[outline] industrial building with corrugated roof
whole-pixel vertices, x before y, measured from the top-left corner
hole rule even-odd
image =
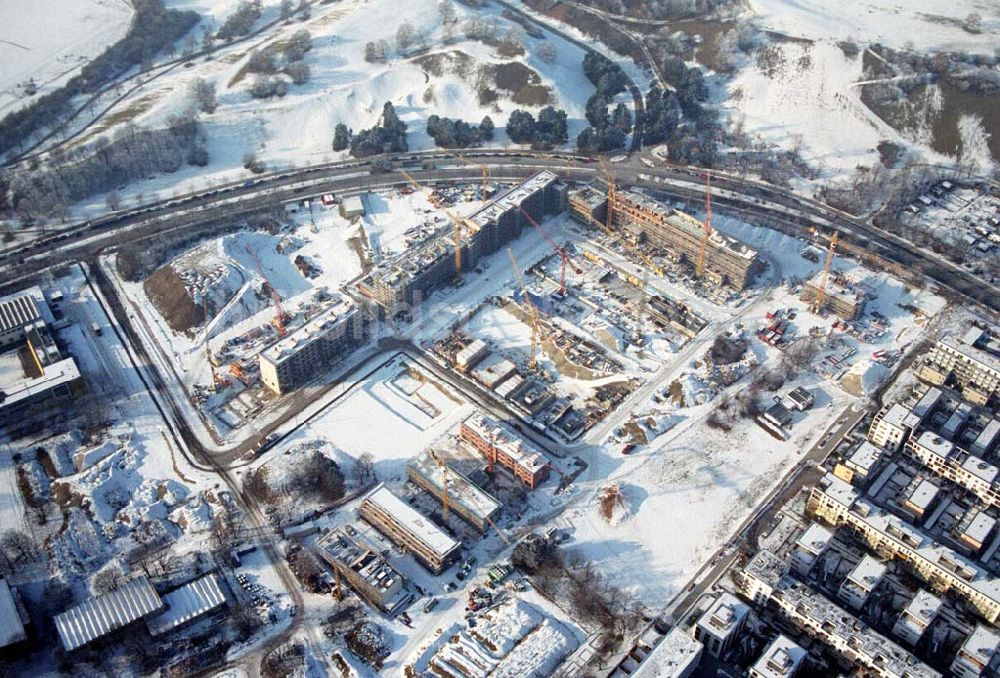
[[[166,594],[162,598],[165,608],[162,613],[150,619],[146,624],[152,636],[157,636],[179,628],[195,621],[226,604],[226,596],[215,574],[209,573],[182,586]]]
[[[55,616],[54,621],[64,649],[71,651],[84,646],[117,630],[141,620],[150,618],[164,610],[164,603],[145,576],[141,576],[110,592],[90,598],[76,606]]]

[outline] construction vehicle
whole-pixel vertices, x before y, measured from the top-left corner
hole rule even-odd
[[[507,248],[508,254],[513,268],[524,298],[524,302],[527,307],[531,321],[531,343],[529,363],[529,370],[535,370],[537,367],[537,358],[536,354],[539,340],[539,329],[540,323],[537,310],[531,299],[520,268],[511,249]]]
[[[249,386],[248,380],[241,365],[237,362],[232,362],[229,366],[229,370],[231,374],[246,386]]]
[[[699,256],[696,263],[696,278],[701,280],[704,270],[704,265],[709,239],[712,233],[711,224],[711,174],[706,172],[706,217],[703,226],[703,234],[700,246]]]
[[[834,255],[838,242],[839,235],[836,231],[831,238],[828,250],[823,273],[817,291],[812,310],[817,314],[821,311],[825,299],[826,287]]]
[[[461,155],[444,150],[445,154],[458,160],[466,164],[477,168],[481,171],[482,179],[480,198],[482,200],[487,200],[487,181],[489,174],[488,166],[474,163],[465,158]]]
[[[567,264],[571,264],[568,253],[565,247],[557,244],[554,240],[529,213],[523,207],[519,207],[520,211],[531,224],[553,248],[554,252],[561,257],[560,288],[559,292],[560,296],[565,295],[566,291],[565,278]],[[573,265],[574,272],[579,275],[583,272],[578,266]]]
[[[207,342],[206,343],[205,348],[206,354],[210,368],[214,387],[217,392],[229,386],[231,382],[222,375],[217,372],[218,362],[214,357]]]
[[[291,318],[284,310],[282,305],[280,296],[265,275],[262,264],[257,254],[249,244],[245,245],[245,249],[253,261],[257,270],[263,281],[263,286],[265,287],[277,314],[271,322],[282,338],[287,335],[286,324]]]

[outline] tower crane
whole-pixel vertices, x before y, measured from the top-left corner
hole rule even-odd
[[[825,299],[826,287],[832,262],[837,245],[839,234],[835,231],[830,242],[823,272],[819,287],[818,287],[813,307],[813,312],[818,314],[822,308]]]
[[[553,248],[554,252],[561,257],[560,288],[560,295],[564,295],[566,291],[565,279],[567,264],[572,265],[575,273],[581,274],[583,270],[572,264],[569,259],[569,255],[565,247],[558,244],[553,239],[531,215],[529,212],[522,207],[518,207],[525,217]]]
[[[536,355],[538,342],[539,328],[539,323],[538,312],[530,298],[521,270],[511,249],[507,248],[508,254],[517,279],[521,288],[524,299],[528,309],[531,320],[531,343],[529,365],[529,369],[534,370],[537,366],[537,360]]]
[[[205,347],[206,355],[210,368],[214,387],[218,393],[220,389],[230,386],[230,381],[217,372],[217,368],[218,366],[217,361],[213,356],[211,352],[209,343],[206,341]]]
[[[428,451],[430,457],[438,466],[441,470],[442,478],[442,489],[441,496],[443,520],[447,524],[449,511],[449,499],[447,483],[448,479],[448,467],[438,455],[432,450]]]
[[[262,264],[257,254],[249,244],[245,245],[245,249],[253,261],[258,273],[261,277],[271,299],[273,305],[276,311],[276,316],[272,322],[280,337],[285,337],[287,333],[285,325],[291,317],[283,309],[280,296],[265,275]]]
[[[488,166],[475,163],[456,153],[452,153],[444,149],[445,154],[454,158],[466,164],[477,168],[481,171],[482,181],[480,199],[485,200],[487,193],[487,181],[489,174]]]
[[[456,278],[460,281],[462,273],[462,263],[461,226],[463,219],[459,217],[453,212],[449,210],[444,210],[454,224],[454,239],[455,245],[454,262]],[[428,190],[425,186],[421,185],[414,177],[403,169],[398,170],[415,189],[420,191],[424,191]]]
[[[600,160],[600,165],[605,175],[608,186],[608,196],[606,212],[606,220],[605,229],[609,234],[613,234],[613,214],[616,197],[616,186],[614,178],[609,169],[605,158],[601,155]]]
[[[711,174],[706,172],[706,218],[703,224],[703,232],[698,259],[696,265],[696,278],[699,279],[703,276],[706,253],[710,236],[712,232],[711,223]]]

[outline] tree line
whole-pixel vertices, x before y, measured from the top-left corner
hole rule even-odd
[[[134,0],[135,16],[128,33],[104,52],[83,66],[80,73],[72,78],[62,87],[39,98],[32,104],[9,114],[0,121],[0,153],[6,152],[25,141],[40,129],[57,124],[62,117],[71,111],[71,99],[77,95],[93,93],[139,63],[145,68],[154,56],[187,33],[199,20],[198,14],[192,11],[166,10],[161,0]]]

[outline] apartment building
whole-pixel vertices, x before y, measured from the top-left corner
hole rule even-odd
[[[977,328],[973,328],[960,338],[952,336],[942,338],[935,345],[917,370],[918,377],[932,384],[940,385],[953,381],[962,391],[963,398],[974,404],[985,405],[1000,389],[1000,357],[994,343],[986,332]]]
[[[696,675],[705,647],[678,627],[674,627],[661,638],[652,626],[639,640],[636,646],[630,654],[607,678],[687,678]]]
[[[838,591],[838,595],[851,609],[860,610],[881,581],[886,571],[886,566],[870,556],[866,554],[845,579]]]
[[[589,184],[568,193],[568,210],[571,217],[584,224],[590,226],[596,224],[605,224],[607,212],[607,192],[605,186],[597,184]]]
[[[453,281],[456,276],[455,248],[461,248],[461,271],[471,271],[477,266],[480,258],[494,253],[508,242],[519,236],[525,228],[531,228],[530,219],[540,221],[546,214],[557,214],[565,211],[567,204],[567,187],[553,172],[543,170],[499,196],[471,215],[463,219],[457,243],[453,224],[443,226],[418,245],[380,264],[358,284],[358,291],[370,298],[388,314],[393,317],[418,305],[436,290]]]
[[[1000,633],[980,624],[966,640],[959,650],[950,668],[953,675],[957,678],[977,678],[981,676],[996,676],[1000,670]]]
[[[395,543],[408,551],[423,565],[434,574],[439,574],[451,564],[458,556],[461,544],[455,540],[408,504],[397,497],[381,483],[364,498],[359,510],[359,516],[388,537]]]
[[[965,512],[953,530],[953,536],[976,553],[980,552],[993,535],[997,521],[978,507],[972,507]]]
[[[693,266],[700,256],[704,239],[704,228],[702,223],[689,215],[669,207],[641,193],[627,190],[615,191],[612,206],[612,229],[630,233],[641,242],[646,242],[669,253],[675,258]],[[741,242],[714,230],[709,237],[705,250],[704,269],[705,278],[716,285],[727,285],[738,290],[744,289],[754,274],[760,267],[757,251]]]
[[[781,634],[771,642],[751,668],[749,674],[750,678],[792,678],[804,662],[807,654],[806,650],[786,636]]]
[[[875,474],[881,467],[886,457],[885,450],[878,446],[866,440],[851,452],[848,457],[834,467],[834,472],[837,476],[850,483],[856,480],[863,481]]]
[[[893,628],[893,634],[912,646],[916,644],[926,630],[936,618],[943,602],[940,598],[921,588],[900,615]]]
[[[722,657],[732,648],[749,617],[750,607],[728,592],[723,592],[698,620],[694,628],[694,638],[703,644],[706,650],[715,657]]]
[[[524,484],[533,489],[546,480],[549,474],[549,463],[547,457],[510,432],[496,421],[477,411],[460,423],[458,433],[461,440],[468,443],[484,456],[490,466],[498,465],[508,469]]]
[[[880,447],[896,452],[903,446],[909,436],[927,421],[934,413],[942,401],[943,395],[940,389],[929,387],[912,406],[902,403],[893,403],[883,406],[875,416],[868,432],[868,440]]]
[[[997,486],[997,481],[1000,471],[996,466],[959,448],[952,443],[933,432],[927,431],[914,438],[910,438],[906,444],[905,451],[908,456],[920,463],[935,474],[971,492],[987,505],[1000,507],[1000,490]]]
[[[365,318],[356,305],[349,300],[345,299],[321,313],[262,351],[258,357],[262,382],[269,389],[279,395],[289,392],[328,369],[330,365],[343,358],[364,341],[367,335]]]
[[[390,613],[406,600],[405,591],[406,579],[388,563],[373,546],[368,543],[352,528],[342,526],[332,531],[317,543],[318,554],[334,568],[341,578],[361,597],[371,605],[385,612]]]
[[[914,517],[917,521],[922,523],[924,518],[935,506],[940,493],[940,489],[937,484],[918,474],[913,477],[901,493],[901,506]]]
[[[865,294],[860,288],[844,278],[832,272],[827,277],[823,295],[822,310],[827,310],[847,321],[855,320],[862,315],[867,299]],[[819,271],[803,285],[803,299],[811,303],[816,300],[823,278],[823,271]]]
[[[990,623],[996,623],[1000,616],[1000,580],[965,557],[940,544],[912,526],[861,497],[860,492],[829,472],[811,492],[807,504],[807,510],[832,525],[848,525],[858,533],[880,556],[904,560],[934,591],[941,592],[952,591],[971,605]]]
[[[865,673],[883,678],[933,678],[941,675],[903,648],[871,628],[852,614],[802,583],[788,576],[784,562],[770,551],[760,551],[751,560],[740,574],[737,581],[742,593],[759,605],[765,606],[783,618],[791,625],[824,644],[848,663],[857,668],[864,669]]]
[[[811,523],[797,541],[791,553],[791,561],[793,570],[800,576],[805,577],[829,546],[833,538],[833,532],[819,523]]]
[[[407,464],[407,475],[411,482],[422,488],[439,501],[443,501],[445,488],[447,488],[447,496],[450,510],[481,532],[485,532],[493,521],[498,517],[501,506],[497,500],[466,477],[447,465],[443,468],[428,455],[422,455]]]

